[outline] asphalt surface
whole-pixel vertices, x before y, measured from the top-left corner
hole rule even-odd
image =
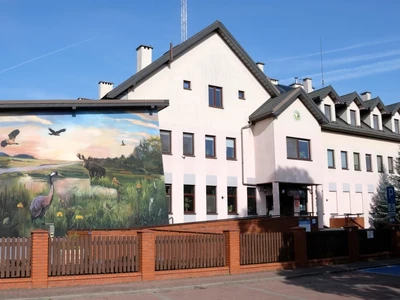
[[[282,299],[322,299],[326,300],[333,299],[400,299],[400,260],[386,260],[382,261],[356,263],[352,264],[266,272],[246,274],[175,280],[170,280],[107,285],[23,290],[0,291],[0,299],[27,300],[59,300],[108,299],[123,300],[127,299],[170,300],[189,300],[244,299],[251,298],[251,300]]]

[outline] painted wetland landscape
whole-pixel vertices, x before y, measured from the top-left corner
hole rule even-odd
[[[160,139],[157,113],[141,112],[117,112],[108,111],[106,113],[79,112],[74,115],[68,114],[0,115],[0,237],[29,236],[32,229],[41,228],[48,228],[49,224],[54,224],[55,236],[64,236],[68,230],[79,229],[95,229],[130,228],[168,223],[168,211],[165,190]]]

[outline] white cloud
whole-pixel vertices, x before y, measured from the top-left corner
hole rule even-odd
[[[148,123],[150,122],[145,122],[141,120],[133,119],[119,118],[121,119],[114,119],[119,122],[122,121],[124,121],[132,123],[132,124],[145,127],[158,129],[158,126],[156,124]]]
[[[26,122],[38,123],[46,125],[51,125],[52,123],[51,121],[41,118],[37,116],[32,115],[30,116],[0,116],[0,123],[3,122],[11,122],[28,123]]]
[[[397,38],[393,38],[377,40],[371,42],[367,42],[355,44],[349,46],[328,50],[322,51],[324,55],[325,54],[340,52],[361,48],[377,45],[385,44],[393,42],[400,41],[400,37],[395,37]],[[312,53],[296,56],[291,56],[273,59],[267,61],[267,63],[272,62],[277,62],[289,60],[298,59],[316,56],[320,56],[322,52],[314,52],[316,53]]]
[[[370,64],[349,68],[344,68],[326,72],[324,74],[325,82],[330,83],[336,81],[365,77],[371,75],[388,72],[400,69],[400,59],[391,59],[393,60],[388,60]],[[315,73],[313,74],[305,75],[301,77],[318,77],[322,75],[319,73]],[[294,80],[292,78],[288,78],[281,81],[285,82],[290,82]]]

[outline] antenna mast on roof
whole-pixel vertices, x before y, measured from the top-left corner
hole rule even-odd
[[[182,42],[186,41],[187,37],[187,0],[181,0],[181,42]]]
[[[324,87],[324,78],[323,63],[322,48],[322,38],[320,38],[320,46],[321,62],[321,73],[322,83],[322,87]]]

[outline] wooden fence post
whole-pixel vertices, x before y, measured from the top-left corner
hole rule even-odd
[[[229,268],[230,275],[231,274],[236,274],[240,273],[240,234],[239,230],[230,230],[228,231],[223,231],[223,232],[225,236],[226,254],[226,264]]]
[[[294,245],[294,252],[295,262],[297,266],[305,266],[307,263],[307,248],[306,229],[303,227],[294,227],[290,229],[293,231]]]
[[[142,278],[143,281],[154,280],[155,276],[155,237],[153,232],[149,231],[138,231],[139,253],[139,272],[141,272]]]
[[[32,288],[47,288],[48,284],[48,271],[49,249],[49,233],[45,230],[40,229],[31,231],[31,243],[32,241],[31,250],[31,272]]]
[[[359,240],[359,236],[358,227],[349,225],[350,226],[344,226],[345,229],[347,233],[348,239],[348,253],[350,261],[355,262],[353,261],[358,261],[360,258]]]

